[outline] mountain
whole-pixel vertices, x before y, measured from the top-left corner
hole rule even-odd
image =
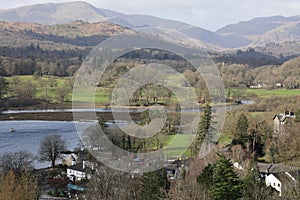
[[[136,32],[118,25],[105,22],[89,23],[81,21],[70,22],[66,24],[45,25],[25,22],[6,22],[0,21],[0,75],[4,76],[21,75],[31,75],[35,72],[41,74],[45,74],[59,76],[64,76],[73,75],[79,68],[82,62],[82,58],[86,57],[90,52],[92,48],[112,36],[122,34],[133,36],[137,34]]]
[[[29,6],[20,7],[6,10],[0,10],[0,19],[6,21],[13,22],[11,21],[24,22],[30,22],[50,25],[53,24],[60,24],[78,20],[83,20],[91,22],[98,22],[107,20],[103,15],[98,9],[87,3],[81,2],[71,2],[67,3],[57,4],[54,3],[40,4]]]
[[[256,35],[260,35],[272,30],[273,29],[285,24],[287,22],[293,21],[297,21],[297,18],[288,18],[281,16],[275,16],[271,17],[265,17],[257,18],[247,21],[242,21],[235,24],[226,25],[226,26],[216,31],[216,33],[223,34],[231,34],[249,36]],[[299,18],[298,21],[300,20]]]
[[[14,47],[22,47],[30,45],[32,43],[36,44],[37,43],[51,49],[51,45],[55,49],[59,46],[60,49],[65,48],[85,47],[90,46],[95,46],[109,37],[120,34],[127,34],[132,35],[136,34],[136,32],[118,25],[105,22],[89,23],[81,21],[70,22],[66,24],[44,25],[34,23],[14,22],[6,22],[0,21],[0,46]]]
[[[132,29],[138,32],[145,33],[161,38],[169,42],[191,46],[200,47],[204,47],[218,50],[244,48],[256,46],[263,46],[269,43],[282,43],[294,41],[300,41],[299,27],[300,21],[300,16],[286,17],[281,16],[265,17],[256,18],[248,21],[244,21],[233,24],[227,25],[215,32],[210,31],[202,28],[178,21],[145,15],[129,15],[102,8],[97,8],[85,2],[77,1],[76,2],[39,4],[30,6],[26,6],[4,10],[0,10],[0,20],[6,21],[29,22],[38,23],[46,25],[61,24],[68,23],[72,21],[80,20],[91,23],[98,22],[108,22]]]
[[[166,38],[170,41],[178,41],[181,43],[191,43],[191,38],[192,39],[202,46],[206,46],[212,48],[224,47],[227,48],[233,48],[243,46],[250,42],[246,39],[241,37],[237,37],[233,35],[225,36],[194,26],[182,22],[144,15],[128,15],[105,9],[97,8],[85,2],[77,1],[78,2],[58,3],[51,3],[26,6],[5,10],[0,10],[0,20],[6,21],[31,22],[43,24],[47,25],[67,23],[71,21],[81,20],[91,22],[89,23],[106,21],[107,22],[113,23],[139,31],[146,32]]]
[[[246,38],[251,42],[247,45],[253,46],[262,45],[269,43],[283,43],[289,41],[300,41],[300,33],[299,28],[300,20],[300,16],[285,17],[283,16],[274,16],[272,17],[263,17],[252,19],[253,20],[239,22],[235,24],[228,25],[216,31],[216,33],[223,35],[223,36],[228,35],[234,35]]]

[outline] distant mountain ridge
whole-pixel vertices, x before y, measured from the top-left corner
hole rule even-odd
[[[46,25],[39,24],[35,23],[21,22],[6,22],[0,21],[0,46],[8,47],[12,48],[29,46],[31,44],[39,44],[42,46],[52,49],[62,49],[64,48],[69,49],[73,49],[77,47],[82,47],[95,46],[106,39],[112,36],[121,34],[132,35],[138,34],[136,32],[127,28],[118,25],[105,22],[89,23],[81,21],[70,22],[66,24]]]
[[[181,43],[190,43],[193,39],[194,44],[216,49],[226,49],[243,48],[251,46],[263,45],[274,42],[279,43],[283,43],[289,41],[300,41],[300,16],[286,17],[281,16],[263,17],[228,25],[214,32],[202,28],[178,21],[145,15],[128,15],[105,9],[97,8],[85,2],[79,1],[74,2],[62,3],[50,3],[19,7],[14,9],[0,10],[0,20],[7,21],[28,22],[44,24],[61,24],[68,23],[72,21],[80,20],[92,23],[97,22],[108,22],[117,24],[121,26],[136,30],[141,32],[145,32],[157,35],[169,41]]]

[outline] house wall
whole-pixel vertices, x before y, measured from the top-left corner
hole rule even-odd
[[[72,177],[75,176],[76,180],[81,180],[86,178],[86,173],[83,172],[70,169],[67,169],[67,175],[70,179],[74,178]]]
[[[281,125],[280,121],[277,116],[274,120],[274,132],[275,134],[279,134],[280,133]]]
[[[271,186],[273,188],[277,191],[279,192],[279,196],[281,196],[281,192],[282,184],[273,174],[269,174],[271,175],[266,176],[266,184],[267,186]]]

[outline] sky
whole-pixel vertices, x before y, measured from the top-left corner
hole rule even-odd
[[[210,30],[214,31],[226,25],[259,17],[280,15],[287,16],[300,15],[300,0],[183,0],[126,0],[128,1],[120,0],[84,0],[96,7],[108,9],[128,14],[145,14],[170,19],[178,20]],[[0,9],[4,9],[27,5],[52,2],[57,3],[74,1],[76,0],[8,0],[10,1],[0,0],[6,3],[0,3]]]

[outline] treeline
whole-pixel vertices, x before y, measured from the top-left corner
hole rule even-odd
[[[91,36],[81,37],[78,36],[74,38],[70,38],[56,35],[50,34],[41,34],[34,32],[31,30],[24,32],[24,35],[28,36],[32,39],[37,40],[42,40],[43,42],[48,41],[54,42],[57,43],[63,43],[77,46],[84,47],[92,46],[96,46],[103,41],[109,37],[110,36],[102,35],[95,35]]]
[[[52,50],[54,51],[40,49],[39,44],[36,45],[32,44],[26,47],[14,48],[0,47],[0,75],[3,76],[26,75],[32,75],[35,73],[43,75],[58,76],[62,77],[69,76],[73,76],[78,69],[82,62],[84,56],[88,55],[89,49],[65,50]]]
[[[226,87],[249,87],[252,85],[262,84],[266,88],[272,89],[277,87],[276,84],[279,83],[283,85],[283,87],[291,89],[294,88],[298,88],[300,83],[300,77],[295,75],[300,74],[300,57],[289,60],[281,65],[269,65],[253,68],[249,65],[245,64],[223,64],[219,63],[218,67],[220,70]]]
[[[63,79],[59,79],[52,76],[43,77],[37,74],[36,74],[31,78],[21,78],[16,76],[12,77],[7,81],[4,77],[0,76],[0,105],[1,109],[5,109],[8,107],[16,107],[29,106],[41,104],[43,106],[47,107],[48,104],[55,103],[59,103],[61,104],[68,101],[70,97],[70,93],[73,87],[73,79],[69,78]]]
[[[248,65],[253,68],[266,65],[279,65],[290,59],[290,57],[284,58],[286,57],[277,57],[259,52],[252,48],[248,48],[248,49],[244,51],[238,49],[236,53],[224,54],[221,56],[217,56],[214,58],[215,62],[223,62],[227,64],[243,64]]]

